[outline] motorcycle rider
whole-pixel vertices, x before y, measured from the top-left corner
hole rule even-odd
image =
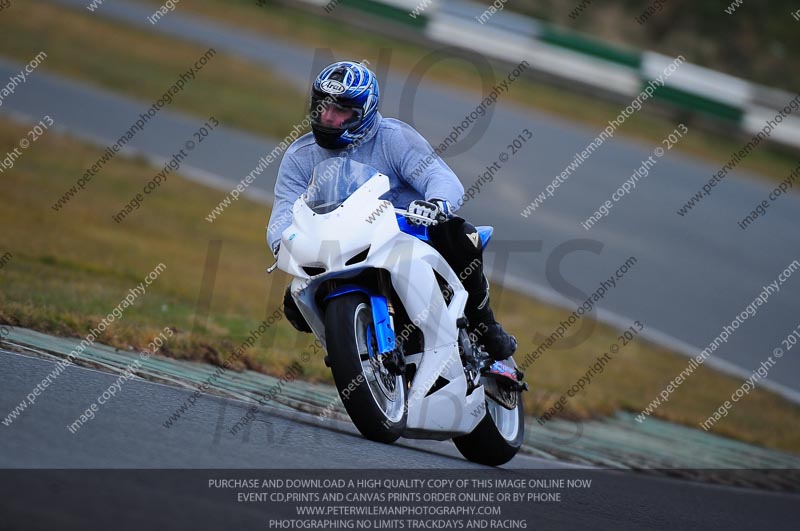
[[[341,61],[329,65],[320,72],[312,86],[310,112],[312,132],[300,137],[289,146],[281,161],[274,190],[274,204],[267,231],[267,243],[277,258],[281,234],[291,223],[291,210],[294,203],[307,189],[315,166],[322,161],[339,155],[345,150],[352,159],[372,167],[389,177],[391,189],[384,197],[395,206],[428,219],[430,243],[456,272],[470,272],[461,280],[468,294],[465,312],[471,331],[493,359],[502,360],[511,356],[517,348],[516,339],[497,322],[489,303],[489,285],[483,273],[483,250],[481,240],[474,226],[454,214],[464,191],[459,179],[422,136],[408,124],[396,119],[382,117],[378,110],[380,96],[377,79],[369,69],[359,62]],[[311,331],[287,289],[284,299],[284,309],[288,320],[300,331]]]

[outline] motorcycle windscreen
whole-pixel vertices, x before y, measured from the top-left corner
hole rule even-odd
[[[372,177],[379,172],[370,166],[352,160],[346,157],[334,157],[322,161],[314,168],[311,181],[307,190],[301,197],[311,210],[318,214],[326,214],[337,208],[352,194]]]

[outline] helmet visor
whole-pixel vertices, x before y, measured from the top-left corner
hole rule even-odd
[[[344,130],[356,128],[361,122],[363,115],[363,109],[359,107],[353,107],[340,104],[329,98],[320,98],[312,97],[311,114],[312,125],[328,129]]]

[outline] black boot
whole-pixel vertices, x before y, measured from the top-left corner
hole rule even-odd
[[[515,337],[507,333],[496,320],[489,304],[489,288],[488,281],[483,277],[482,286],[478,289],[470,291],[465,311],[469,324],[472,336],[477,344],[482,344],[492,359],[497,360],[505,360],[514,354],[517,348],[517,342]]]
[[[489,285],[483,273],[483,245],[475,227],[458,216],[433,226],[429,230],[430,242],[442,255],[458,275],[464,287],[469,294],[465,309],[465,314],[469,322],[470,331],[476,343],[484,345],[486,351],[494,360],[502,360],[512,356],[517,347],[516,339],[507,333],[496,320],[489,304]]]

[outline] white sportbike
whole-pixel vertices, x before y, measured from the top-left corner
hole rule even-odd
[[[326,358],[345,408],[356,427],[369,440],[390,443],[400,437],[441,440],[452,438],[460,452],[471,461],[494,466],[506,463],[518,452],[524,437],[524,417],[521,393],[526,387],[512,359],[494,363],[469,333],[464,311],[468,295],[458,276],[435,249],[427,243],[427,226],[409,223],[415,216],[380,198],[390,190],[389,179],[375,169],[347,158],[330,158],[316,165],[308,190],[294,203],[292,223],[282,234],[277,267],[293,276],[291,291],[298,308],[327,352]],[[491,236],[492,227],[477,228],[485,245]]]

